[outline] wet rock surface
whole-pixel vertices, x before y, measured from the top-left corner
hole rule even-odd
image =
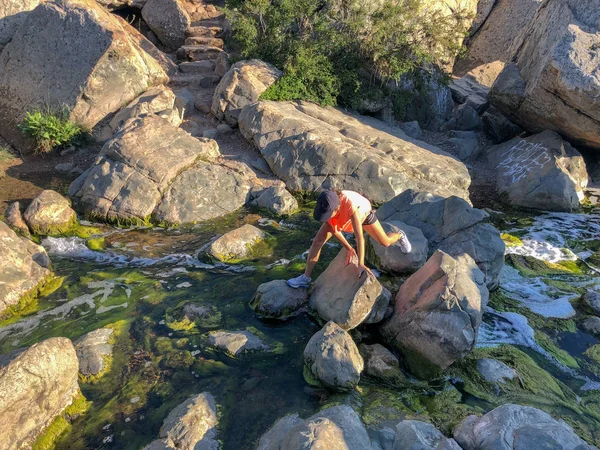
[[[35,244],[29,240],[19,236],[5,224],[0,221],[0,252],[1,256],[0,261],[0,316],[9,308],[18,304],[22,296],[34,292],[41,282],[51,275],[50,261],[44,248]]]
[[[263,343],[261,339],[250,331],[215,331],[208,334],[208,342],[210,346],[223,351],[232,356],[237,356],[245,352],[260,351],[268,350],[268,346]]]
[[[11,355],[3,355],[0,359],[0,408],[3,424],[0,428],[0,437],[4,448],[30,448],[36,439],[51,422],[68,407],[79,392],[78,379],[78,362],[75,350],[70,340],[66,338],[51,338]]]
[[[253,298],[250,303],[251,308],[262,318],[271,319],[285,320],[302,312],[308,301],[308,296],[307,289],[300,288],[296,289],[288,286],[286,280],[275,280],[270,282],[261,284],[258,288]]]
[[[223,262],[227,262],[241,260],[245,259],[251,255],[254,246],[265,239],[266,235],[263,231],[252,225],[247,224],[239,228],[231,231],[218,238],[211,244],[207,250],[207,254],[211,257]]]
[[[425,377],[445,369],[468,354],[474,348],[483,312],[488,300],[488,291],[485,285],[483,274],[468,255],[461,256],[456,259],[440,251],[436,251],[423,267],[408,279],[401,287],[396,297],[394,315],[381,328],[382,337],[402,353],[413,373]]]
[[[346,250],[342,249],[328,267],[315,281],[310,294],[309,305],[323,320],[332,321],[345,330],[355,328],[369,317],[382,293],[382,286],[377,280],[365,273],[358,277],[358,268],[353,264],[345,265]]]
[[[307,367],[315,378],[328,388],[338,391],[350,390],[357,385],[364,367],[364,362],[356,345],[349,334],[333,322],[329,322],[310,339],[304,351],[304,357]]]
[[[79,362],[79,372],[84,376],[96,376],[104,371],[107,367],[107,360],[112,354],[113,350],[113,346],[110,341],[113,334],[114,330],[110,328],[101,328],[88,333],[75,342],[75,348]]]

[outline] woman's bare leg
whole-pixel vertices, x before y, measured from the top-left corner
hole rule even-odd
[[[326,223],[324,223],[319,230],[313,241],[308,254],[306,267],[304,274],[310,278],[313,270],[319,259],[322,248],[325,244],[333,235],[330,225]]]
[[[386,233],[380,223],[378,219],[376,222],[370,225],[363,225],[363,229],[381,245],[385,247],[389,247],[398,241],[402,237],[402,233],[398,233],[394,232],[390,233]]]

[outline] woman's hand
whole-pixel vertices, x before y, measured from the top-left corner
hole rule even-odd
[[[345,266],[347,266],[352,263],[352,264],[357,265],[358,263],[358,257],[356,251],[351,247],[347,248],[347,252],[345,262]]]
[[[362,264],[358,264],[358,277],[360,278],[365,271],[369,277],[370,276],[374,278],[376,278],[374,274],[372,272],[366,265]]]

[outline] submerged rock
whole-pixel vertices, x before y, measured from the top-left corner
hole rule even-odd
[[[113,346],[111,340],[114,330],[110,328],[101,328],[86,334],[74,343],[79,363],[79,372],[84,376],[96,376],[104,371],[107,367],[107,359],[111,357],[113,350]]]
[[[258,196],[253,200],[251,204],[258,207],[267,209],[276,214],[283,215],[288,215],[294,212],[299,208],[297,200],[282,186],[272,186],[259,192]]]
[[[0,441],[5,449],[30,448],[38,436],[49,426],[52,421],[68,407],[79,393],[78,378],[78,362],[75,349],[68,338],[51,338],[9,355],[0,356],[0,415],[2,422],[0,429]]]
[[[466,254],[473,258],[485,276],[487,286],[490,290],[498,287],[498,281],[504,262],[504,255],[505,245],[500,236],[500,232],[491,225],[483,222],[488,219],[489,214],[482,210],[474,208],[464,200],[454,196],[445,198],[428,193],[409,190],[387,202],[376,213],[381,222],[400,221],[420,229],[429,242],[429,256],[439,249],[455,257]]]
[[[372,201],[387,201],[406,189],[419,189],[446,196],[455,195],[468,199],[469,174],[464,164],[436,147],[409,139],[401,129],[389,126],[375,119],[363,116],[352,116],[334,108],[324,108],[308,102],[278,102],[260,101],[244,108],[239,118],[240,130],[245,137],[256,145],[276,176],[283,180],[289,189],[315,191],[340,187],[360,192]]]
[[[18,235],[4,223],[0,221],[0,264],[0,317],[4,314],[8,308],[18,305],[23,295],[34,294],[42,282],[51,275],[50,266],[50,261],[44,248],[35,244],[31,241]]]
[[[250,303],[251,308],[262,318],[271,319],[285,320],[300,313],[308,301],[308,296],[307,289],[300,288],[296,289],[289,286],[285,280],[275,280],[270,282],[261,284],[258,288],[253,298]]]
[[[307,367],[316,378],[328,388],[339,391],[345,391],[354,388],[358,383],[364,367],[363,359],[351,336],[333,322],[328,322],[321,330],[311,337],[304,351],[304,357]]]
[[[380,344],[366,345],[361,343],[360,350],[361,354],[364,358],[365,370],[365,374],[371,377],[394,383],[403,381],[405,378],[399,367],[399,360],[390,351]]]
[[[421,377],[428,377],[445,369],[456,361],[461,359],[472,350],[475,344],[483,312],[488,300],[488,291],[485,285],[483,274],[468,255],[463,255],[455,259],[441,251],[437,251],[423,267],[404,283],[397,294],[394,315],[381,327],[381,334],[388,343],[398,349],[403,355],[412,372]]]
[[[405,233],[411,245],[411,250],[408,254],[403,253],[398,242],[388,247],[385,247],[377,243],[374,238],[369,237],[368,242],[370,248],[366,248],[369,258],[376,267],[386,272],[393,274],[413,273],[421,267],[426,261],[428,257],[428,242],[421,230],[417,228],[398,221],[380,222],[383,228],[386,233],[400,231]]]
[[[209,333],[208,338],[209,345],[215,348],[223,351],[233,356],[237,356],[242,353],[247,352],[269,350],[268,346],[264,344],[260,338],[249,331],[234,331],[230,332],[226,331],[216,331]]]
[[[280,450],[323,449],[366,450],[371,448],[369,437],[365,427],[357,413],[350,406],[344,405],[327,408],[305,420],[299,419],[297,414],[290,415],[278,420],[275,424],[260,440],[257,450]]]
[[[70,120],[87,129],[91,129],[109,114],[116,111],[152,86],[168,82],[168,77],[160,61],[155,58],[154,47],[133,28],[92,0],[63,0],[56,2],[44,2],[30,12],[0,55],[0,83],[3,91],[0,100],[0,133],[12,145],[21,150],[29,150],[32,143],[24,139],[22,132],[15,125],[21,123],[26,112],[42,108],[57,111],[68,108]]]
[[[262,93],[264,92],[282,76],[282,72],[270,64],[257,59],[240,61],[234,64],[230,68],[220,81],[214,92],[211,110],[212,114],[220,120],[224,120],[231,126],[237,125],[239,115],[244,107],[257,101]]]
[[[53,190],[45,190],[34,199],[26,210],[23,216],[32,233],[39,235],[50,235],[63,233],[74,227],[77,223],[77,216],[75,212],[71,207],[70,202],[65,198]]]
[[[570,450],[590,450],[594,448],[578,437],[571,427],[561,420],[555,420],[547,413],[535,408],[510,404],[505,404],[493,410],[481,417],[469,416],[454,430],[454,437],[464,450],[513,450],[536,449],[540,448]]]
[[[517,376],[517,372],[502,362],[491,358],[482,358],[477,361],[476,367],[481,376],[487,381],[494,384],[500,383],[504,384],[508,380],[512,380]]]
[[[312,288],[309,300],[310,307],[315,310],[323,320],[334,322],[342,328],[348,330],[356,327],[367,319],[376,305],[379,298],[382,294],[382,286],[377,280],[365,273],[358,277],[358,268],[353,264],[345,265],[346,250],[342,249],[328,267],[317,279]]]
[[[590,148],[600,149],[600,79],[597,75],[598,63],[597,49],[600,44],[600,0],[567,0],[546,2],[538,9],[534,19],[530,21],[509,50],[511,63],[507,65],[496,81],[490,93],[490,99],[495,106],[528,131],[534,133],[547,129],[557,131],[571,141]]]
[[[167,309],[166,314],[166,323],[168,327],[174,330],[190,330],[196,327],[201,328],[216,328],[220,326],[222,317],[221,312],[215,307],[211,305],[202,305],[189,302],[184,302],[173,308]]]
[[[589,182],[584,160],[580,153],[553,131],[544,132],[524,139],[517,138],[488,150],[487,155],[490,166],[496,169],[497,177],[496,183],[499,193],[506,193],[511,204],[527,208],[558,211],[572,211],[578,209],[584,197],[584,190]]]
[[[266,234],[261,230],[250,224],[246,224],[241,227],[226,233],[211,243],[206,253],[211,257],[223,262],[229,262],[243,260],[251,256],[254,246],[266,238]]]
[[[218,450],[220,446],[217,436],[217,427],[218,423],[216,403],[214,398],[208,391],[191,397],[171,411],[164,421],[159,434],[159,440],[153,442],[143,449],[148,450],[176,449],[181,450]]]

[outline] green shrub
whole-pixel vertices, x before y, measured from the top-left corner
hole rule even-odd
[[[56,148],[60,148],[71,144],[83,131],[81,127],[69,120],[67,112],[63,111],[56,113],[49,110],[45,111],[35,110],[26,113],[23,122],[17,127],[27,136],[33,138],[36,144],[36,153],[46,153],[51,151]]]
[[[342,2],[338,0],[228,0],[226,12],[232,27],[232,36],[229,44],[234,54],[241,59],[259,58],[283,70],[284,76],[263,94],[263,99],[280,100],[307,100],[326,105],[340,105],[358,109],[364,101],[390,96],[394,105],[394,111],[400,116],[410,100],[406,94],[393,94],[397,90],[390,87],[405,77],[419,77],[423,69],[432,70],[460,52],[462,38],[466,33],[467,15],[458,8],[451,16],[428,8],[425,0],[383,0],[379,7],[367,5],[372,10],[351,0]]]

